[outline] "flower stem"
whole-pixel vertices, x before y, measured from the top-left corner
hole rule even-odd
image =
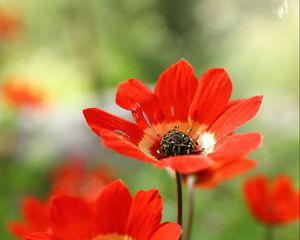
[[[194,175],[190,175],[187,179],[188,200],[188,213],[187,220],[186,231],[185,240],[189,240],[191,234],[193,222],[194,208],[194,190],[196,178]]]
[[[265,233],[264,240],[273,240],[274,238],[274,231],[273,227],[267,225],[265,228]]]
[[[177,222],[182,228],[182,213],[183,209],[182,196],[182,183],[181,174],[176,172],[176,176],[177,192]],[[178,239],[181,240],[181,239],[182,238]]]

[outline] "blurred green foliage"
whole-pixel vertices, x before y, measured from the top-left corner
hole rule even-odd
[[[154,83],[162,71],[181,57],[185,58],[193,64],[198,76],[210,67],[223,67],[227,69],[234,85],[234,97],[246,97],[259,94],[264,95],[264,102],[259,114],[252,122],[243,127],[240,131],[261,131],[264,136],[264,147],[251,156],[261,164],[254,172],[264,172],[271,177],[283,172],[291,176],[295,181],[295,185],[299,187],[299,44],[299,5],[297,0],[283,1],[193,0],[181,1],[151,0],[145,1],[103,0],[99,1],[61,0],[44,1],[36,0],[19,1],[15,0],[0,0],[0,8],[6,8],[14,11],[23,20],[23,28],[17,38],[10,41],[0,39],[0,85],[10,76],[24,77],[46,89],[49,94],[52,108],[41,120],[52,124],[37,124],[36,128],[24,130],[24,122],[31,123],[32,116],[28,113],[12,109],[0,100],[0,207],[0,239],[12,239],[6,228],[7,221],[20,217],[19,204],[21,197],[30,194],[45,197],[50,183],[47,177],[54,165],[63,160],[66,155],[73,153],[71,148],[63,149],[50,145],[51,141],[60,144],[61,138],[55,134],[63,131],[64,127],[61,122],[71,123],[73,118],[82,119],[81,109],[87,106],[111,104],[117,83],[132,77],[150,83]],[[211,190],[198,190],[196,198],[197,206],[193,231],[193,239],[225,240],[230,239],[248,240],[262,239],[264,229],[250,215],[244,203],[241,186],[244,176]],[[90,139],[80,142],[84,154],[94,164],[104,159],[115,167],[119,175],[134,193],[138,189],[158,187],[164,199],[164,219],[169,220],[176,219],[174,210],[176,205],[174,181],[164,171],[117,156],[108,150],[95,151],[89,145],[98,145],[98,139],[90,133],[82,120],[81,125]],[[299,225],[294,224],[276,229],[275,240],[295,240],[299,238]],[[73,131],[66,138],[83,139],[75,125]],[[42,133],[36,140],[32,135]],[[53,118],[64,115],[64,120]],[[78,154],[77,145],[73,149]],[[56,132],[52,133],[54,124]],[[286,1],[288,8],[283,7]]]

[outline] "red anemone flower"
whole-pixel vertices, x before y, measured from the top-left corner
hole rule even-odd
[[[42,231],[47,231],[49,227],[49,204],[45,202],[43,202],[36,198],[32,197],[27,197],[23,199],[22,204],[22,212],[23,218],[24,218],[22,222],[18,222],[14,221],[10,223],[9,224],[9,229],[12,234],[21,239],[22,239],[30,234],[34,232]]]
[[[45,92],[41,89],[37,87],[34,86],[27,81],[25,79],[25,81],[21,79],[10,78],[1,86],[0,87],[0,92],[2,92],[5,101],[9,104],[17,108],[24,107],[41,107],[46,105]]]
[[[47,232],[34,233],[24,239],[29,240],[121,240],[178,240],[182,232],[180,226],[174,223],[166,223],[160,224],[162,216],[162,200],[157,190],[142,191],[138,191],[134,197],[131,196],[126,186],[120,181],[115,181],[105,187],[99,196],[95,208],[93,208],[82,199],[63,195],[57,195],[53,197],[50,209],[50,230]]]
[[[111,169],[105,166],[101,166],[96,168],[90,169],[86,166],[85,162],[81,160],[73,158],[66,164],[61,166],[53,172],[52,180],[51,195],[58,194],[58,193],[63,194],[74,196],[82,197],[91,203],[95,201],[103,187],[109,183],[113,180],[113,174]]]
[[[16,35],[20,30],[22,26],[21,20],[20,20],[18,16],[17,16],[12,12],[4,9],[0,9],[0,39],[8,40],[14,38]]]
[[[190,64],[186,60],[181,60],[162,73],[156,85],[153,93],[148,87],[138,80],[131,79],[120,84],[116,95],[116,103],[121,107],[132,112],[135,123],[123,119],[96,108],[84,109],[84,115],[89,126],[103,141],[105,146],[127,156],[146,162],[152,163],[159,167],[169,167],[178,172],[185,174],[195,173],[213,166],[215,154],[219,157],[230,154],[235,155],[243,155],[259,146],[261,139],[258,133],[252,133],[232,135],[233,131],[254,117],[258,111],[262,100],[261,95],[245,99],[230,100],[232,89],[232,84],[225,70],[217,68],[209,69],[198,81]],[[249,136],[257,140],[243,146]]]
[[[244,189],[245,197],[248,205],[252,213],[256,218],[259,221],[265,224],[270,225],[285,224],[299,219],[299,208],[300,204],[299,199],[299,190],[294,189],[291,179],[287,176],[281,175],[272,181],[269,181],[264,175],[259,175],[249,179],[245,182]]]

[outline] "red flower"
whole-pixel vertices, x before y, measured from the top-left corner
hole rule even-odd
[[[246,200],[249,207],[252,213],[256,218],[258,220],[265,224],[282,224],[289,223],[298,219],[299,219],[299,190],[295,190],[289,177],[284,175],[278,176],[274,181],[268,181],[264,175],[258,175],[246,181],[244,187],[244,191]]]
[[[16,36],[16,35],[20,30],[22,26],[21,20],[13,13],[7,10],[1,9],[0,10],[0,39],[2,39],[6,40],[11,39]]]
[[[112,181],[112,175],[110,169],[102,167],[102,168],[93,169],[93,171],[88,170],[84,162],[73,159],[67,164],[62,166],[56,170],[52,180],[52,187],[50,195],[51,197],[55,194],[64,194],[85,199],[90,205],[95,204],[97,197],[98,199],[99,194],[106,184]],[[34,232],[42,232],[46,231],[50,228],[49,215],[49,204],[32,197],[23,198],[22,210],[23,210],[22,214],[24,219],[22,222],[13,222],[9,224],[10,231],[16,236],[20,238],[23,238]]]
[[[49,227],[49,204],[41,201],[33,197],[28,197],[23,199],[22,206],[22,214],[24,218],[23,222],[11,222],[9,225],[10,232],[16,236],[16,237],[23,238],[34,232],[41,231],[46,231]]]
[[[116,97],[117,104],[124,109],[131,111],[136,124],[95,108],[84,109],[84,115],[89,126],[102,139],[105,146],[127,156],[146,162],[152,163],[159,167],[169,167],[178,172],[185,174],[195,173],[213,166],[215,158],[231,155],[237,156],[246,154],[260,145],[261,139],[258,133],[231,135],[233,131],[255,116],[261,104],[262,96],[257,96],[245,99],[230,100],[232,89],[232,83],[224,69],[209,69],[198,81],[194,74],[192,66],[186,60],[181,60],[169,68],[160,76],[153,93],[148,87],[138,80],[131,79],[119,85]],[[248,142],[247,137],[257,140]]]
[[[101,193],[99,197],[95,208],[91,208],[83,199],[61,195],[56,195],[52,200],[50,211],[50,223],[51,227],[49,232],[39,233],[32,234],[24,239],[29,240],[86,240],[174,240],[179,239],[181,232],[179,225],[172,223],[168,223],[160,224],[162,216],[162,200],[157,190],[140,191],[132,198],[127,188],[119,181],[115,181],[107,186]]]
[[[58,194],[65,194],[84,198],[91,203],[95,201],[103,187],[113,180],[112,170],[107,167],[102,166],[95,169],[89,170],[84,162],[77,159],[71,159],[68,163],[60,167],[54,171],[54,175],[52,177],[52,184],[51,195]]]
[[[10,78],[1,86],[0,87],[0,92],[2,92],[5,101],[9,104],[17,108],[22,107],[40,107],[45,106],[45,92],[41,89],[33,86],[27,81],[20,80],[18,79]]]

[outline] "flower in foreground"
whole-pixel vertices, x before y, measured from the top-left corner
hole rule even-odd
[[[57,195],[52,198],[50,210],[50,227],[47,232],[40,232],[34,233],[24,239],[29,240],[117,240],[178,240],[181,234],[181,228],[176,223],[160,223],[162,216],[162,200],[157,190],[139,191],[132,197],[127,188],[121,181],[116,181],[106,186],[100,194],[95,207],[91,207],[91,205],[87,204],[83,199],[64,195]]]
[[[295,221],[299,219],[299,203],[299,190],[294,188],[291,180],[288,176],[282,175],[276,177],[273,181],[269,180],[263,175],[258,175],[254,177],[249,179],[245,182],[244,189],[245,197],[248,205],[252,213],[258,221],[268,225],[277,225],[289,223]]]
[[[22,222],[18,222],[14,221],[9,223],[9,229],[12,234],[20,239],[22,239],[32,233],[40,231],[47,231],[49,227],[50,222],[49,221],[49,203],[45,202],[42,201],[34,197],[27,197],[22,200],[22,212],[23,220]]]
[[[112,170],[106,167],[99,167],[95,169],[89,170],[84,162],[72,157],[68,163],[57,168],[52,176],[51,183],[51,190],[49,196],[52,196],[56,194],[64,194],[70,196],[82,198],[90,204],[95,204],[99,194],[108,183],[112,181]],[[40,200],[34,197],[25,197],[22,201],[22,214],[23,220],[18,222],[14,221],[9,223],[10,232],[18,238],[22,239],[30,234],[30,233],[47,231],[50,225],[49,218],[49,203]]]
[[[121,107],[132,112],[135,123],[123,119],[96,108],[89,108],[84,110],[84,115],[89,126],[103,141],[104,145],[122,154],[142,161],[151,163],[159,167],[169,167],[179,173],[190,174],[217,166],[215,159],[234,158],[244,156],[251,151],[255,150],[261,143],[261,137],[259,133],[232,134],[236,129],[254,117],[258,111],[262,100],[262,96],[255,96],[250,98],[230,100],[232,89],[232,84],[225,70],[218,68],[208,69],[198,81],[192,67],[186,60],[180,60],[161,74],[153,92],[144,84],[138,80],[132,79],[119,84],[115,102]]]

